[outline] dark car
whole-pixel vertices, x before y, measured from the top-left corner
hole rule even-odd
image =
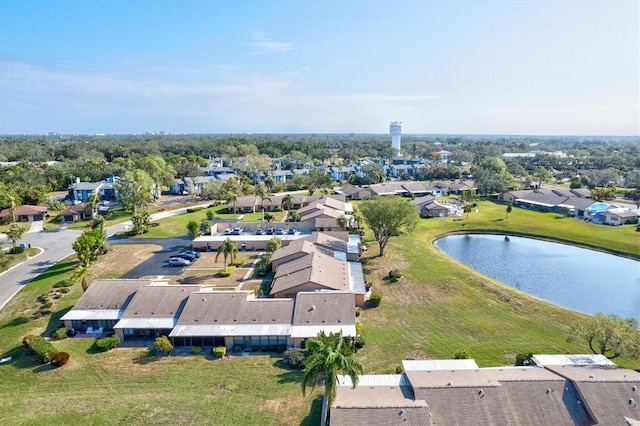
[[[262,229],[258,229],[255,231],[255,235],[263,235],[263,233],[264,233]]]
[[[269,235],[273,235],[274,231],[274,229],[273,228],[269,228],[266,230],[266,234]]]
[[[181,252],[171,257],[174,258],[180,258],[190,261],[188,262],[192,262],[196,260],[197,258],[197,256],[193,254],[185,252]]]
[[[199,258],[201,254],[196,251],[192,250],[185,250],[180,253],[183,253],[195,256],[197,258]]]

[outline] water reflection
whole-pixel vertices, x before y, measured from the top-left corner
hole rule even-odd
[[[640,262],[599,252],[561,244],[519,237],[492,235],[467,234],[445,237],[436,242],[436,247],[449,256],[470,267],[488,276],[529,294],[567,308],[591,314],[598,312],[613,313],[626,318],[631,317],[640,320]]]

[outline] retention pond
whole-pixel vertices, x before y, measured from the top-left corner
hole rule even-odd
[[[600,252],[568,245],[527,238],[500,235],[469,234],[443,237],[435,242],[436,247],[447,255],[483,274],[528,294],[566,308],[589,314],[600,312],[618,315],[625,318],[634,318],[640,321],[640,262]]]

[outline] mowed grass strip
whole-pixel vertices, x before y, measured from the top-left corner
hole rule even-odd
[[[392,238],[383,258],[378,257],[378,247],[369,232],[365,236],[369,249],[363,260],[366,278],[383,296],[381,307],[364,310],[359,320],[363,323],[367,344],[359,354],[367,372],[390,373],[406,358],[451,358],[457,349],[465,347],[481,366],[494,366],[514,363],[516,353],[532,351],[539,353],[590,353],[588,346],[581,342],[567,343],[566,338],[569,325],[588,318],[582,314],[567,310],[529,296],[478,273],[439,252],[432,244],[435,239],[450,232],[486,231],[538,235],[546,239],[573,240],[579,245],[594,246],[601,242],[600,247],[634,256],[638,254],[636,226],[613,227],[582,222],[572,218],[558,219],[559,215],[516,209],[505,219],[505,205],[483,200],[478,214],[471,212],[469,217],[422,219],[413,234]],[[400,269],[404,276],[397,284],[390,283],[386,278],[390,269]],[[640,368],[639,360],[619,358],[615,361],[630,368]]]

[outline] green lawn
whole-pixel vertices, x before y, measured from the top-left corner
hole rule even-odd
[[[71,259],[57,264],[28,285],[0,312],[0,357],[13,356],[13,362],[0,366],[0,424],[86,424],[89,418],[93,424],[310,424],[318,424],[320,408],[320,388],[312,395],[302,399],[300,388],[301,373],[284,368],[277,357],[262,355],[215,360],[207,355],[162,358],[148,357],[143,349],[120,349],[107,353],[93,353],[91,339],[68,339],[53,343],[71,354],[71,362],[61,369],[53,370],[33,362],[19,346],[23,336],[30,333],[48,334],[60,325],[59,318],[70,308],[81,293],[80,285],[71,286],[71,292],[56,300],[53,315],[35,320],[31,317],[38,308],[37,297],[72,272],[75,262]],[[366,277],[383,296],[381,307],[364,310],[360,316],[367,342],[358,354],[367,374],[394,372],[405,358],[451,358],[456,349],[465,347],[482,367],[513,363],[516,353],[530,351],[542,353],[589,353],[587,346],[579,342],[568,344],[564,338],[569,324],[584,319],[584,315],[562,309],[528,296],[480,275],[439,253],[432,244],[434,239],[449,232],[476,230],[536,234],[549,238],[571,239],[582,245],[600,245],[638,257],[638,234],[633,227],[608,227],[515,208],[506,220],[504,205],[482,200],[479,213],[463,218],[423,219],[411,235],[392,238],[384,258],[377,257],[377,246],[366,233],[369,249],[362,260]],[[205,211],[165,219],[153,232],[176,228],[185,233],[187,221],[205,217]],[[394,285],[384,279],[390,269],[400,269],[404,276]],[[629,368],[640,368],[640,360],[622,358],[614,361]]]

